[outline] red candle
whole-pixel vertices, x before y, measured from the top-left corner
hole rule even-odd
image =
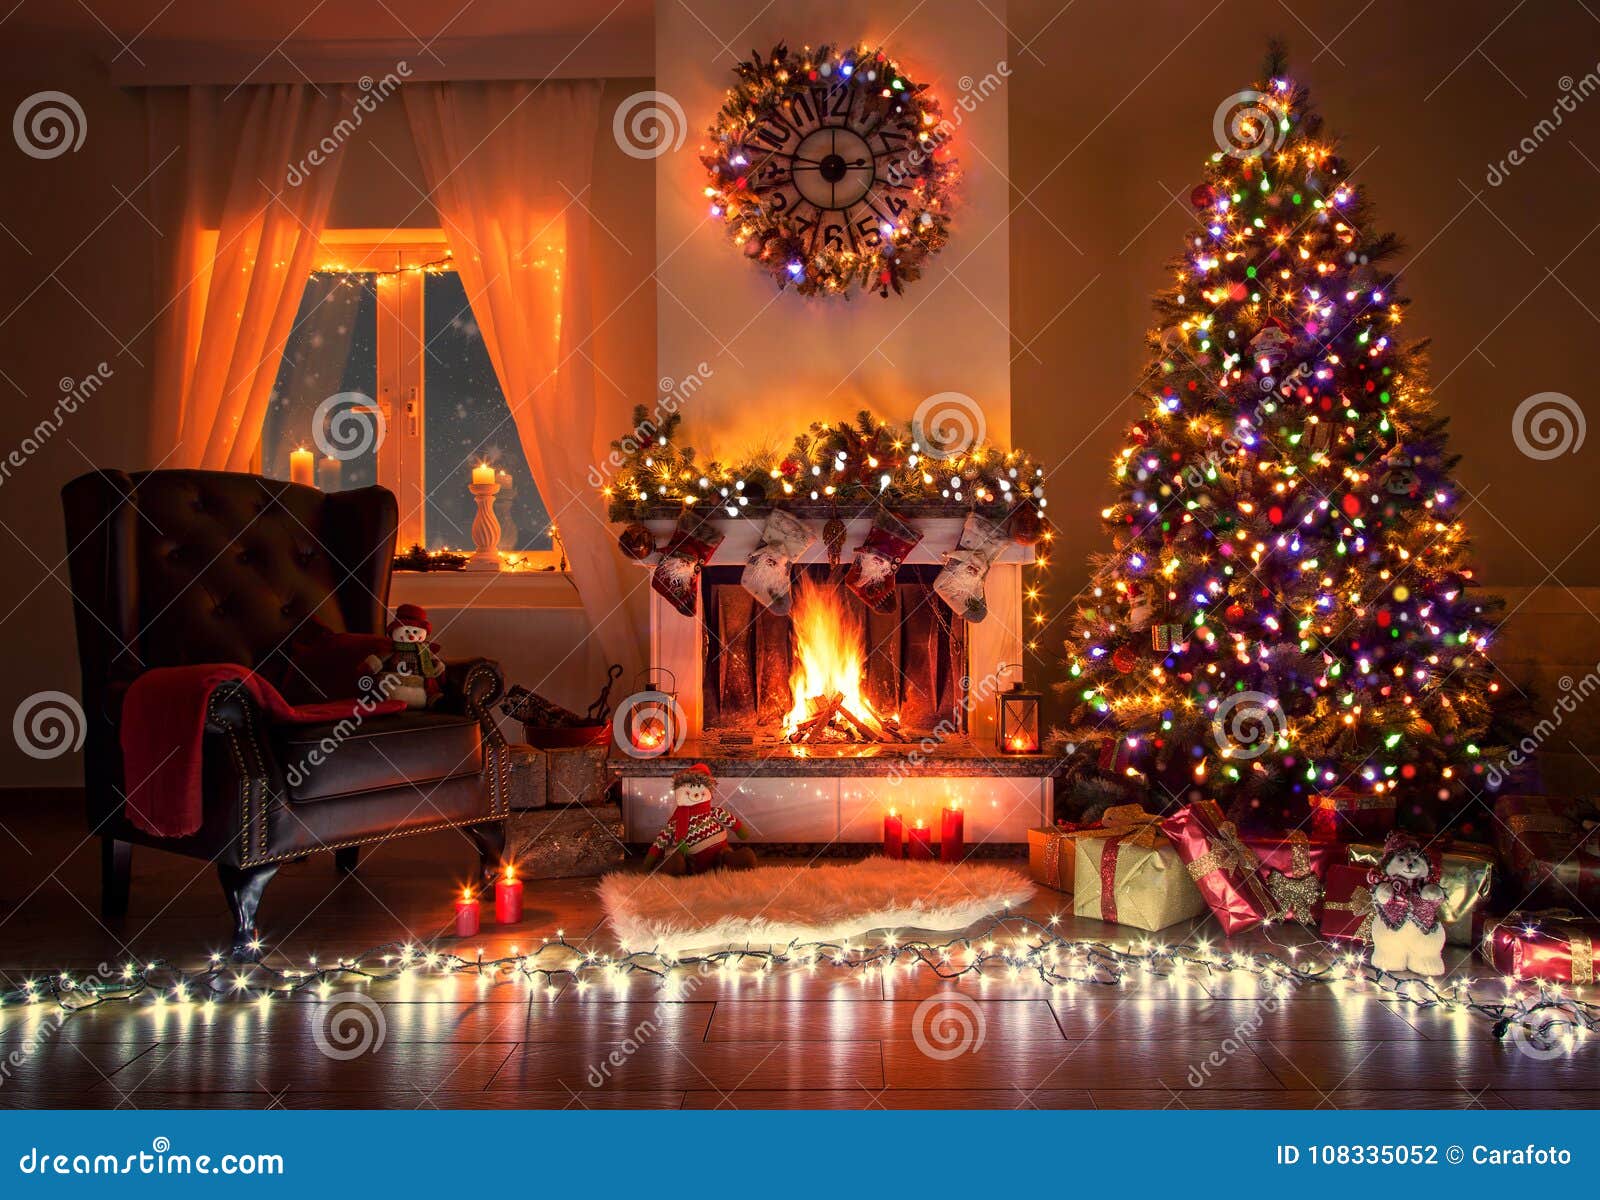
[[[462,894],[456,901],[456,936],[463,938],[475,936],[480,931],[481,909],[479,900],[469,888],[464,888]]]
[[[932,830],[919,817],[908,833],[907,857],[913,860],[924,861],[933,861],[934,856],[932,848]]]
[[[957,801],[941,810],[940,856],[940,862],[949,863],[960,861],[964,848],[964,814]]]
[[[495,903],[496,921],[500,924],[514,924],[522,921],[523,909],[523,883],[515,877],[515,866],[507,866],[502,877],[495,884]]]
[[[893,859],[903,858],[904,854],[905,828],[903,819],[897,813],[896,808],[891,808],[884,818],[883,835],[883,849],[885,857]]]

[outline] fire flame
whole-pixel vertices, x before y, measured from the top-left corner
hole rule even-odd
[[[865,674],[865,631],[860,613],[850,603],[843,589],[802,578],[796,583],[792,611],[795,663],[790,682],[794,705],[783,721],[783,734],[788,737],[814,712],[814,703],[841,696],[844,707],[875,735],[885,737],[885,727],[862,691]]]

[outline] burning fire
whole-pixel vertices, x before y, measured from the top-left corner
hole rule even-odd
[[[861,691],[865,677],[865,633],[862,620],[842,589],[803,578],[796,583],[792,613],[796,665],[790,679],[794,705],[783,721],[783,735],[790,740],[825,740],[830,730],[835,738],[855,741],[898,740]]]

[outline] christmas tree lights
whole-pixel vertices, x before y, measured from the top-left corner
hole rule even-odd
[[[1160,781],[1177,795],[1191,788],[1238,802],[1353,787],[1368,794],[1397,790],[1424,803],[1446,799],[1483,774],[1498,683],[1486,653],[1499,602],[1472,594],[1461,500],[1427,380],[1424,345],[1402,340],[1406,302],[1388,265],[1400,247],[1394,236],[1374,230],[1372,208],[1275,48],[1266,77],[1224,130],[1191,199],[1196,221],[1168,288],[1156,298],[1145,413],[1113,463],[1117,499],[1101,513],[1113,550],[1095,559],[1089,601],[1073,615],[1064,663],[1072,714],[1057,735],[1117,774]]]

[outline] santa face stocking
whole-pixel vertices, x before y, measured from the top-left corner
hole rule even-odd
[[[1002,526],[974,513],[968,513],[956,548],[944,554],[944,565],[934,583],[934,590],[950,607],[954,613],[970,622],[981,622],[987,615],[985,580],[990,566],[1003,552],[1009,540]]]
[[[890,513],[884,511],[877,519],[862,545],[856,549],[854,559],[844,581],[845,585],[870,608],[877,612],[886,614],[895,611],[895,577],[899,566],[920,541],[923,534]]]
[[[702,567],[712,556],[725,535],[702,527],[686,514],[680,521],[663,550],[661,560],[652,572],[652,588],[672,604],[676,610],[686,617],[694,617],[698,607],[699,583]]]
[[[791,607],[792,564],[816,540],[803,522],[792,514],[775,509],[768,518],[762,532],[760,542],[749,556],[740,580],[742,586],[759,602],[778,615],[786,615]]]

